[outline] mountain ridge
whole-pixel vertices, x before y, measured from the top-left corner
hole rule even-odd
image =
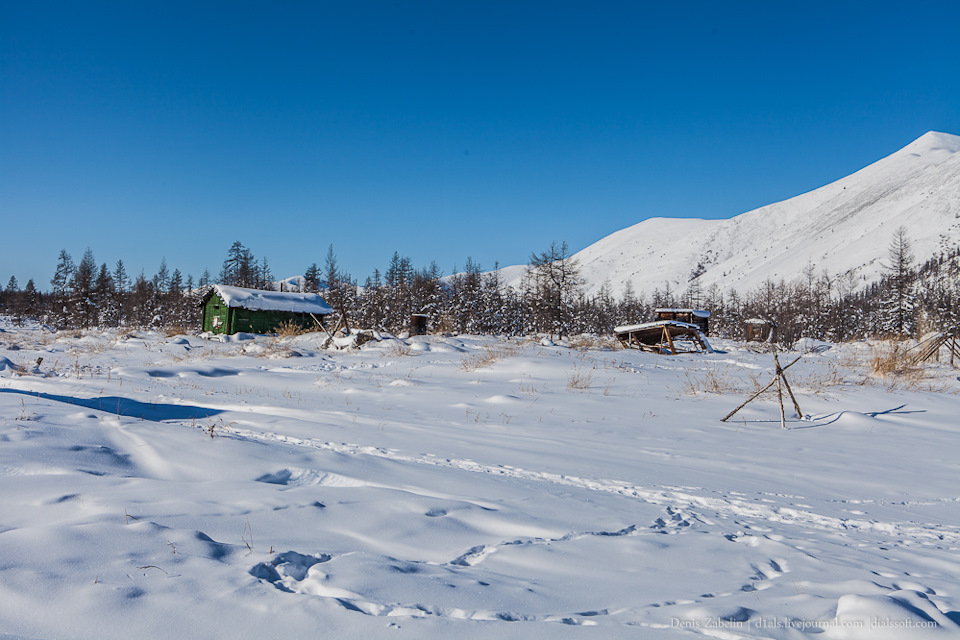
[[[749,291],[770,280],[799,278],[809,265],[831,277],[846,276],[861,286],[879,278],[892,236],[900,226],[906,226],[915,255],[921,261],[960,242],[960,136],[931,130],[893,153],[831,183],[786,200],[769,204],[727,219],[709,220],[694,218],[650,218],[604,237],[572,256],[579,261],[587,295],[596,294],[606,283],[614,296],[621,296],[628,281],[637,294],[667,287],[680,294],[688,287],[692,272],[701,271],[700,287],[718,286],[723,290]],[[502,280],[514,286],[520,285],[523,266],[501,269]]]

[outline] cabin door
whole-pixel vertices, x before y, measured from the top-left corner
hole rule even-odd
[[[228,332],[228,312],[229,308],[224,304],[214,304],[209,307],[210,311],[208,318],[209,326],[204,326],[204,331],[210,331],[216,334],[224,334]]]

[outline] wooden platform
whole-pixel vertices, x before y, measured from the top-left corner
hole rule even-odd
[[[700,328],[696,325],[678,321],[662,320],[643,324],[615,327],[614,332],[616,337],[625,348],[632,348],[655,353],[675,355],[685,353],[714,352]]]

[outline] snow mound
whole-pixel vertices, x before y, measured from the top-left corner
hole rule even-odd
[[[852,594],[842,596],[838,601],[836,619],[837,627],[835,637],[848,638],[854,640],[891,640],[960,637],[960,624],[944,612],[923,593],[911,590],[899,590],[885,595],[867,596]]]
[[[263,475],[255,479],[260,482],[288,487],[295,487],[319,485],[337,487],[363,487],[369,485],[366,482],[335,473],[328,472],[311,469],[287,468]]]
[[[794,345],[794,350],[801,353],[810,354],[810,353],[817,354],[823,353],[831,349],[833,344],[806,337],[799,339]]]

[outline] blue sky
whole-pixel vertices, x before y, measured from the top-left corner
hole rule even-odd
[[[60,248],[79,260],[87,246],[109,266],[122,258],[131,273],[154,274],[162,258],[185,274],[216,273],[232,241],[240,240],[282,277],[302,273],[312,261],[321,264],[331,243],[344,269],[361,281],[398,251],[420,268],[434,259],[446,274],[470,257],[485,267],[522,263],[557,239],[578,250],[619,229],[654,216],[724,218],[814,189],[886,156],[931,129],[960,134],[960,57],[955,44],[960,2],[936,2],[494,2],[34,2],[0,1],[0,287],[14,274],[22,287],[30,277],[47,290]]]

